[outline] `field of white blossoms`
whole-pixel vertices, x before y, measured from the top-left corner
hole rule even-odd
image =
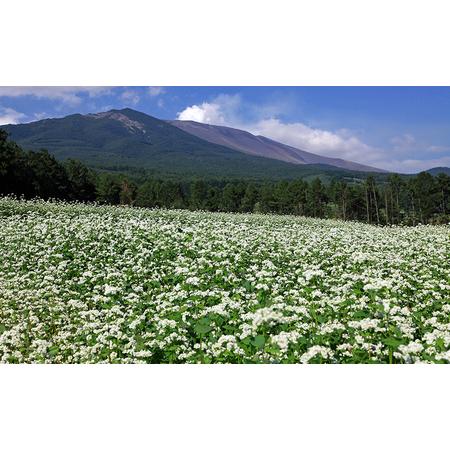
[[[450,361],[450,230],[448,226],[376,227],[364,224],[293,217],[155,210],[15,200],[3,197],[0,201],[0,361],[4,363],[414,363],[418,362],[443,363]]]

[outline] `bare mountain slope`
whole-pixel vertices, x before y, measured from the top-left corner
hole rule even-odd
[[[171,124],[190,134],[212,143],[222,145],[250,155],[280,160],[286,162],[297,164],[324,164],[355,171],[372,172],[386,172],[383,170],[338,158],[333,158],[322,156],[289,146],[262,136],[256,136],[246,131],[223,126],[219,126],[200,123],[192,121],[184,121],[177,120],[168,122]]]

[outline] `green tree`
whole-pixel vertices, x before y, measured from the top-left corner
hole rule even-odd
[[[307,207],[307,197],[308,183],[302,180],[294,180],[290,185],[290,189],[292,201],[292,209],[294,214],[301,215],[305,215]]]
[[[240,204],[240,200],[239,189],[232,183],[227,183],[224,188],[222,192],[222,207],[224,211],[235,212],[239,210]]]
[[[276,207],[276,204],[274,196],[274,187],[272,183],[265,182],[261,187],[260,190],[258,205],[258,212],[266,213],[275,211]]]
[[[104,173],[99,176],[97,186],[97,199],[100,203],[113,204],[119,204],[120,200],[121,186],[120,181],[117,176],[114,176],[110,174]]]
[[[95,178],[94,174],[84,165],[79,161],[70,159],[65,163],[65,168],[69,182],[71,191],[70,198],[75,200],[86,201],[94,201],[96,197]]]
[[[389,194],[390,199],[391,211],[390,218],[393,223],[400,223],[401,219],[400,198],[401,191],[404,186],[404,184],[401,178],[398,174],[390,174],[388,178]]]
[[[147,207],[152,208],[159,205],[158,204],[156,184],[155,180],[147,180],[142,184],[138,187],[135,204],[140,207]]]
[[[190,205],[191,209],[204,209],[206,205],[207,193],[207,188],[206,183],[202,180],[196,180],[191,183],[190,188]]]
[[[436,181],[438,194],[437,199],[438,197],[439,208],[440,212],[445,216],[450,210],[449,202],[450,198],[450,176],[443,173],[439,173],[436,177]]]
[[[219,211],[221,207],[222,199],[222,195],[221,191],[218,187],[214,186],[209,186],[207,190],[206,203],[206,209],[210,211]]]
[[[411,189],[416,202],[415,206],[419,220],[423,223],[427,223],[434,213],[438,211],[436,207],[439,202],[438,199],[438,185],[432,175],[427,172],[421,172],[413,179]]]
[[[246,187],[244,195],[241,202],[240,210],[244,212],[252,212],[258,200],[258,190],[254,183],[249,183]]]
[[[34,193],[39,197],[45,199],[53,198],[62,199],[67,199],[70,195],[70,183],[66,172],[63,166],[55,160],[56,159],[45,150],[40,150],[40,151],[28,153],[27,164],[33,174],[32,179],[32,184],[34,188]]]
[[[8,140],[8,135],[5,130],[0,129],[0,194],[9,194],[24,195],[29,198],[35,195],[33,181],[33,174],[27,162],[27,154],[16,144]]]
[[[320,218],[324,216],[324,208],[327,198],[325,189],[323,184],[321,180],[317,177],[310,183],[308,191],[308,209],[311,216]]]

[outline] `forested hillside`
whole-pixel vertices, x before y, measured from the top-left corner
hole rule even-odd
[[[364,173],[323,164],[299,165],[264,157],[246,154],[223,145],[212,143],[190,134],[167,122],[129,108],[94,114],[74,114],[63,118],[47,119],[29,123],[3,126],[13,140],[26,150],[37,151],[44,148],[59,161],[76,159],[93,168],[99,170],[134,173],[144,170],[148,173],[162,174],[166,177],[186,179],[190,177],[263,179],[267,177],[273,179],[312,178],[319,175],[325,181],[337,176],[349,178],[364,177]]]
[[[326,184],[318,177],[308,181],[301,179],[275,181],[271,180],[197,178],[190,179],[148,176],[145,171],[135,177],[115,173],[94,171],[78,161],[70,159],[62,163],[45,151],[26,151],[8,138],[6,131],[0,130],[0,195],[14,195],[28,198],[39,197],[45,199],[53,198],[77,201],[96,201],[100,203],[183,209],[237,212],[257,212],[301,215],[322,218],[334,218],[363,221],[375,224],[392,224],[447,223],[450,219],[450,176],[441,172],[435,176],[426,172],[407,177],[389,173],[385,180],[378,180],[370,174],[363,180],[345,181],[336,177]]]

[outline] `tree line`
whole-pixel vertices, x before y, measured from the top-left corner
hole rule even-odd
[[[61,163],[46,151],[25,151],[7,138],[7,133],[0,129],[0,195],[12,194],[29,198],[39,197],[45,199],[53,198],[74,201],[95,201],[99,203],[131,205],[142,207],[156,207],[214,211],[289,214],[323,218],[364,221],[368,223],[384,225],[389,224],[448,223],[450,219],[450,177],[443,173],[433,176],[426,172],[408,177],[390,173],[385,180],[376,182],[370,174],[365,180],[348,182],[339,179],[324,184],[319,177],[308,181],[300,179],[289,181],[256,181],[242,180],[224,181],[200,179],[189,181],[141,177],[131,178],[123,174],[93,171],[79,161],[71,160]]]

